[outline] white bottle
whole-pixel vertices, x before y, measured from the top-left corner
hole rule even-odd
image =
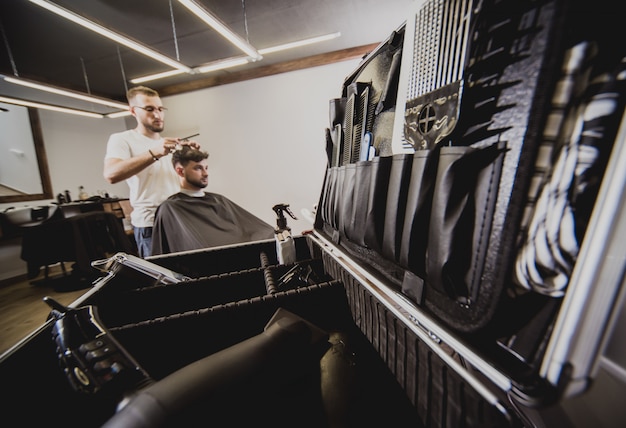
[[[284,265],[293,264],[296,262],[296,253],[295,242],[291,233],[291,229],[287,226],[287,220],[284,215],[285,211],[294,219],[298,220],[286,204],[278,204],[273,207],[273,209],[277,215],[277,226],[275,230],[275,235],[277,256],[279,263]]]
[[[79,200],[81,200],[83,201],[88,199],[89,197],[83,186],[82,185],[77,189],[79,190],[78,195]]]
[[[277,255],[279,263],[285,265],[294,264],[296,261],[296,256],[295,243],[291,234],[290,230],[284,230],[281,232],[277,232],[275,235],[276,241]]]

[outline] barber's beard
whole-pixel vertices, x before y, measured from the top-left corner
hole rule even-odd
[[[148,124],[150,125],[146,125],[145,127],[152,132],[157,133],[163,132],[164,126],[155,126]]]
[[[155,133],[159,133],[163,131],[164,127],[164,122],[162,121],[161,120],[160,125],[155,125],[152,123],[147,121],[143,123],[143,126],[150,131]]]

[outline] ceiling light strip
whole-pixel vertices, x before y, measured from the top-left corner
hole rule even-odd
[[[111,113],[105,115],[106,118],[117,118],[131,115],[131,112],[128,110],[124,111]]]
[[[179,70],[173,70],[164,72],[131,79],[130,82],[134,84],[138,84],[146,82],[160,79],[177,75],[183,74],[183,72]]]
[[[250,43],[232,30],[216,16],[192,0],[177,0],[191,12],[240,49],[255,60],[262,60],[262,55]]]
[[[233,57],[210,62],[197,67],[193,69],[193,73],[207,73],[209,72],[233,67],[251,62],[253,59],[249,57],[244,57],[240,56],[238,57]],[[136,84],[152,81],[181,74],[178,70],[165,72],[136,78],[130,80],[131,83]]]
[[[206,73],[245,64],[252,61],[252,58],[246,57],[231,57],[204,64],[193,69],[193,73]],[[259,50],[260,53],[267,54],[321,42],[334,39],[341,36],[341,32],[337,32],[329,34],[301,40]],[[137,84],[169,77],[182,73],[176,70],[135,78],[130,80],[131,83]]]
[[[54,106],[46,104],[38,103],[22,100],[4,97],[0,96],[0,102],[17,105],[42,109],[71,114],[84,116],[94,118],[103,118],[105,115],[94,113],[78,110]]]
[[[11,83],[47,92],[69,97],[85,101],[99,104],[119,109],[127,109],[127,104],[122,103],[95,97],[46,85],[41,84],[34,82],[7,76],[5,76],[4,80]]]
[[[341,32],[337,32],[333,33],[324,35],[301,40],[292,42],[263,49],[259,49],[259,53],[263,55],[280,51],[291,49],[325,41],[331,40],[337,38],[341,36]]]
[[[33,3],[50,11],[60,16],[127,47],[176,69],[186,72],[191,72],[191,68],[151,49],[141,44],[136,42],[84,18],[68,10],[46,0],[28,0]]]
[[[193,69],[199,73],[206,73],[217,70],[225,69],[245,64],[254,60],[249,57],[232,57],[208,63]]]

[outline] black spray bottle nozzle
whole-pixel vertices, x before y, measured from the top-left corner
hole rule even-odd
[[[278,230],[291,230],[287,225],[287,220],[284,214],[285,212],[291,217],[295,220],[297,220],[297,218],[290,209],[288,204],[278,204],[272,207],[275,212],[277,216],[277,224]]]

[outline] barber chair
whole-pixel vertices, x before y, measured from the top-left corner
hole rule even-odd
[[[124,252],[129,254],[138,255],[129,238],[125,232],[122,223],[115,213],[103,211],[95,211],[74,216],[68,219],[72,227],[73,234],[76,253],[76,260],[79,268],[84,271],[93,273],[94,269],[91,266],[91,261],[101,259],[108,258],[119,252]]]
[[[9,207],[0,213],[0,226],[3,238],[11,238],[22,237],[22,242],[25,236],[35,235],[41,229],[48,229],[47,223],[54,224],[64,217],[62,212],[56,204],[49,204],[30,207]],[[34,258],[38,263],[36,268],[29,263],[28,270],[29,278],[35,277],[39,272],[39,266],[46,266],[46,279],[48,275],[48,266],[54,263],[61,262],[61,266],[65,275],[65,267],[63,263],[65,251],[60,251],[55,255],[56,260],[40,259],[34,255],[38,252],[32,251]],[[22,258],[27,261],[23,255]],[[50,230],[54,229],[53,225]]]
[[[27,262],[29,279],[35,278],[39,273],[42,265],[46,268],[45,279],[48,279],[48,266],[60,262],[65,275],[64,262],[74,261],[72,273],[80,278],[87,279],[94,279],[101,274],[91,267],[91,261],[108,257],[118,252],[137,253],[125,232],[121,223],[114,213],[102,211],[95,211],[76,215],[69,218],[60,218],[42,223],[36,227],[24,228],[23,233],[21,258]]]

